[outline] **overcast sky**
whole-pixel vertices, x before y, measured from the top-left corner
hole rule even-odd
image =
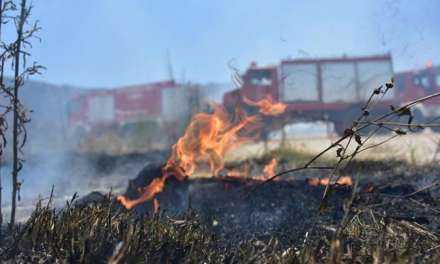
[[[380,54],[390,51],[393,55],[395,70],[400,70],[423,67],[429,59],[440,65],[440,0],[397,0],[393,1],[365,0],[326,1],[262,0],[160,0],[156,1],[144,0],[33,0],[35,6],[33,17],[40,20],[43,30],[40,34],[42,42],[34,45],[34,58],[47,67],[43,80],[54,83],[91,87],[105,87],[148,82],[167,78],[167,50],[169,50],[176,80],[228,82],[230,74],[227,65],[229,61],[243,71],[252,60],[261,64],[274,64],[287,57],[358,55]]]

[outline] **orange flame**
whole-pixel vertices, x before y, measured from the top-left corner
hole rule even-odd
[[[263,176],[264,174],[265,178],[268,178],[274,175],[275,174],[275,170],[277,165],[277,161],[274,157],[264,168],[263,171]]]
[[[252,116],[248,117],[239,115],[239,121],[232,122],[222,107],[213,105],[214,111],[212,114],[204,113],[199,113],[194,116],[190,122],[183,135],[172,148],[172,152],[166,164],[162,169],[162,175],[158,175],[148,186],[138,189],[140,196],[136,199],[131,200],[124,196],[118,196],[117,199],[125,208],[130,209],[144,202],[153,200],[154,209],[156,212],[159,208],[159,201],[155,200],[156,195],[163,191],[166,180],[170,177],[174,177],[178,180],[182,180],[193,174],[201,163],[206,163],[209,167],[212,175],[216,177],[224,167],[224,156],[229,150],[249,139],[239,135],[242,130],[247,129],[252,129],[251,123],[257,122],[257,116]],[[255,102],[244,97],[244,100],[247,104],[258,107],[261,114],[269,116],[273,116],[281,114],[285,111],[286,105],[282,103],[275,103],[269,94],[267,97],[259,101]],[[277,164],[276,159],[272,159],[265,167],[262,175],[255,178],[263,180],[274,175]],[[243,173],[235,171],[227,174],[237,177],[247,176],[250,170],[246,167]]]
[[[320,179],[318,178],[311,178],[306,180],[307,184],[311,185],[312,186],[318,186],[320,185],[325,186],[329,184],[330,183],[330,179],[327,177],[325,178]],[[353,184],[351,177],[347,176],[341,176],[336,182],[337,185],[346,186],[352,186]]]
[[[233,169],[229,171],[228,171],[226,175],[230,177],[240,178],[244,178],[248,176],[246,172],[247,171],[243,171],[243,172],[237,169]]]
[[[249,105],[258,107],[260,112],[264,115],[270,116],[274,116],[279,115],[285,112],[286,108],[286,104],[279,102],[275,102],[269,94],[265,98],[259,101],[253,101],[245,97],[243,97],[243,101],[247,104]]]
[[[432,60],[428,60],[426,64],[426,68],[432,68],[433,66],[433,61]]]
[[[224,166],[224,157],[227,151],[246,140],[246,139],[238,136],[239,131],[243,129],[249,123],[256,121],[256,116],[247,117],[237,124],[231,124],[226,113],[221,107],[216,107],[213,114],[200,113],[195,115],[186,130],[184,134],[173,147],[173,151],[171,156],[167,163],[166,168],[175,167],[179,167],[188,175],[192,175],[197,168],[198,162],[207,162],[210,168],[212,175],[216,176]]]
[[[275,175],[275,173],[276,167],[278,163],[276,159],[277,158],[273,158],[268,164],[266,164],[263,170],[263,175],[261,175],[254,177],[255,179],[264,181]]]
[[[124,196],[119,196],[117,197],[117,201],[121,203],[126,209],[131,209],[140,204],[153,199],[158,193],[162,192],[167,177],[164,176],[153,179],[152,181],[148,186],[137,189],[141,196],[136,199],[131,200]]]
[[[157,198],[154,198],[153,201],[153,207],[154,213],[158,213],[160,209],[160,204]]]
[[[214,106],[214,113],[210,114],[204,113],[200,113],[195,115],[186,129],[184,134],[172,148],[172,153],[166,164],[162,170],[162,176],[154,179],[148,186],[139,189],[140,197],[136,199],[131,200],[123,196],[118,196],[117,199],[125,208],[130,209],[141,203],[152,200],[155,196],[163,190],[166,180],[172,176],[179,180],[183,180],[185,177],[190,176],[194,173],[200,163],[207,163],[213,176],[216,176],[224,166],[224,157],[227,151],[248,139],[238,135],[241,130],[251,123],[257,120],[257,116],[246,117],[235,125],[230,121],[225,111],[220,106]],[[158,207],[159,203],[155,201],[155,207]]]
[[[247,178],[249,175],[249,163],[245,163],[242,169],[242,170],[237,169],[233,169],[229,171],[228,171],[226,175],[229,177],[236,178]]]

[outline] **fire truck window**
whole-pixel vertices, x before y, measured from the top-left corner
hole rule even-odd
[[[268,71],[254,71],[250,73],[250,83],[253,85],[271,85],[272,83],[271,77],[271,73]]]
[[[415,77],[413,81],[414,85],[419,86],[420,86],[425,89],[429,90],[430,89],[430,85],[428,76],[417,76],[419,77]]]
[[[427,88],[429,88],[430,87],[429,80],[427,76],[423,76],[421,79],[421,83],[422,87]]]
[[[420,84],[420,79],[416,77],[414,78],[413,79],[413,83],[415,86],[419,86]]]

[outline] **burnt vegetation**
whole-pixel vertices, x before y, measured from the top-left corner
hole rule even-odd
[[[11,259],[28,262],[53,262],[62,260],[70,262],[99,263],[134,263],[138,262],[163,263],[192,263],[196,262],[221,263],[280,263],[341,262],[402,261],[407,262],[434,261],[439,257],[437,247],[439,241],[435,231],[438,227],[438,208],[429,192],[416,190],[402,186],[401,179],[388,179],[388,184],[373,192],[360,192],[350,207],[350,213],[344,227],[336,232],[350,198],[350,189],[334,189],[328,211],[318,215],[319,201],[324,188],[308,187],[304,184],[279,182],[262,186],[254,196],[245,201],[238,199],[243,186],[235,183],[235,188],[224,190],[220,186],[212,187],[212,179],[200,188],[206,192],[199,195],[212,194],[204,204],[195,197],[191,205],[177,216],[171,217],[165,212],[158,214],[145,214],[135,210],[129,211],[119,205],[111,194],[89,197],[89,200],[77,200],[75,196],[61,209],[50,208],[51,198],[40,202],[29,220],[4,240],[1,255],[4,260]],[[233,221],[230,216],[244,210],[253,216],[253,222],[241,220],[240,226],[230,227]],[[274,224],[271,214],[279,208],[288,220],[281,225]],[[252,203],[252,208],[246,207],[246,203]]]

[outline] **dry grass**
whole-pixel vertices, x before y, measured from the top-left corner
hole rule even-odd
[[[320,222],[302,243],[281,244],[276,238],[244,240],[236,242],[224,241],[212,234],[195,211],[191,210],[177,219],[172,219],[164,215],[141,216],[122,208],[109,196],[102,201],[84,204],[76,203],[73,198],[62,210],[56,210],[45,204],[39,203],[28,221],[24,225],[19,226],[2,240],[1,259],[6,262],[54,263],[58,262],[81,263],[256,263],[372,263],[396,263],[435,262],[440,259],[440,241],[436,234],[415,222],[387,216],[388,212],[381,213],[386,206],[380,209],[370,207],[371,200],[357,202],[342,232],[336,236],[335,228]],[[399,210],[399,206],[393,205]]]

